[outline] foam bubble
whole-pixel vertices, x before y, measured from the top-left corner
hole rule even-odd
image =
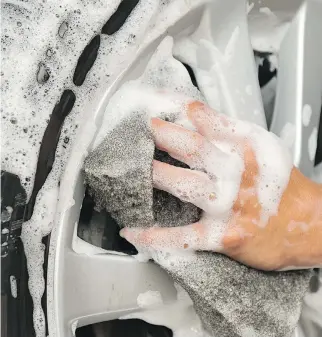
[[[312,109],[310,105],[309,104],[305,104],[303,107],[302,112],[302,122],[305,127],[309,126],[312,114]]]
[[[276,54],[278,54],[282,41],[289,27],[290,23],[293,13],[282,12],[278,12],[274,11],[274,13],[267,7],[262,7],[257,11],[253,10],[248,16],[250,36],[252,45],[254,50],[265,52],[270,52]]]
[[[18,295],[17,288],[17,281],[15,276],[11,275],[9,279],[10,279],[10,283],[11,293],[13,297],[13,298],[17,298],[17,293]]]
[[[295,125],[291,123],[287,122],[289,123],[286,123],[281,132],[281,139],[285,146],[289,148],[290,149],[292,148],[295,140],[296,131],[295,129]]]
[[[317,142],[318,132],[317,127],[314,127],[308,140],[308,152],[310,160],[313,161],[315,157],[317,146]]]
[[[161,295],[159,291],[154,291],[150,290],[146,292],[138,295],[137,302],[140,308],[145,308],[158,306],[163,304],[162,296]]]
[[[164,303],[160,297],[158,292],[152,291],[139,295],[140,303],[144,302],[144,306],[140,305],[143,310],[138,312],[121,317],[119,319],[131,319],[135,318],[142,319],[151,324],[168,326],[167,327],[173,331],[173,337],[210,337],[208,333],[203,328],[200,320],[193,307],[193,304],[187,292],[179,285],[175,284],[177,291],[177,298],[178,300],[172,303]]]

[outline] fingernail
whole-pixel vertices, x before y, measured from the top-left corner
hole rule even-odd
[[[189,112],[194,113],[204,109],[205,108],[205,104],[199,101],[194,101],[188,104],[188,110]]]
[[[197,122],[197,124],[204,123],[212,114],[212,110],[207,106],[204,103],[196,101],[196,102],[191,103],[188,105],[187,114],[188,119],[195,125]]]

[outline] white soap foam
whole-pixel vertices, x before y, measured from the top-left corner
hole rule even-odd
[[[267,224],[268,217],[276,215],[277,213],[281,198],[288,184],[290,176],[293,166],[293,162],[291,154],[278,137],[269,131],[269,133],[265,131],[266,132],[259,132],[254,135],[253,145],[255,149],[255,152],[260,171],[260,175],[258,187],[259,200],[263,210],[262,213],[262,225]]]
[[[287,185],[292,167],[292,162],[291,155],[276,136],[259,127],[251,125],[245,122],[238,121],[235,128],[245,137],[250,140],[256,155],[260,170],[260,176],[257,190],[263,211],[261,224],[265,225],[269,216],[276,215],[281,197]],[[216,72],[220,84],[222,97],[225,106],[224,111],[230,111],[235,108],[229,105],[233,103],[230,96],[229,83],[226,82],[225,73],[225,67],[227,63],[227,57],[232,53],[230,52],[223,56],[218,49],[217,49],[206,40],[203,45],[207,46],[209,52],[213,54],[214,68],[211,70]],[[231,191],[236,190],[233,186],[239,186],[237,176],[238,169],[236,172],[236,179],[231,181]],[[231,38],[231,45],[235,45],[238,34],[238,28]],[[272,163],[277,166],[273,169]],[[229,47],[228,50],[234,49]]]
[[[168,6],[163,5],[160,10],[156,1],[140,2],[133,14],[134,20],[130,18],[121,30],[111,38],[103,36],[99,55],[83,86],[76,89],[71,82],[71,75],[78,56],[90,39],[100,28],[105,21],[117,7],[118,1],[104,3],[84,4],[80,1],[71,1],[67,3],[48,3],[40,5],[42,12],[38,17],[38,11],[25,8],[27,15],[21,18],[19,28],[12,28],[10,15],[4,15],[5,21],[4,28],[10,37],[10,42],[5,44],[9,57],[4,56],[6,82],[3,87],[6,117],[2,142],[4,169],[19,175],[26,189],[29,198],[32,187],[40,142],[53,106],[60,97],[61,88],[74,88],[77,98],[75,107],[65,122],[59,142],[54,167],[38,197],[33,218],[23,226],[23,240],[28,261],[28,270],[30,274],[29,286],[34,303],[34,323],[37,337],[44,336],[44,318],[40,303],[44,288],[42,265],[44,248],[41,242],[42,237],[51,231],[57,198],[57,186],[76,133],[76,126],[84,121],[82,106],[84,102],[92,99],[96,90],[105,83],[112,83],[121,72],[134,59],[137,48],[162,33],[174,21],[199,3],[179,1]],[[39,70],[39,65],[35,60],[43,61],[44,54],[46,62],[42,70],[41,79],[46,75],[44,69],[49,69],[49,80],[41,85],[35,84],[35,79]],[[132,33],[132,26],[138,37],[129,48],[128,39]],[[110,53],[108,61],[113,67],[106,65],[104,53]],[[65,26],[63,38],[56,32]],[[172,107],[177,113],[178,103],[171,101]],[[227,54],[234,52],[234,48],[229,48]],[[80,163],[74,166],[74,171],[79,169]],[[91,17],[92,24],[88,26],[88,17]],[[66,149],[65,137],[70,140]],[[68,17],[68,26],[62,25]],[[233,37],[232,41],[236,41],[237,32]],[[74,172],[70,172],[71,178],[75,176]],[[14,18],[18,13],[11,13]],[[15,59],[10,58],[14,53]],[[59,40],[54,39],[58,35]],[[28,158],[28,166],[25,158]]]
[[[177,302],[163,304],[159,301],[156,305],[148,306],[144,306],[142,311],[127,315],[120,318],[121,319],[134,319],[132,318],[142,319],[151,324],[166,326],[173,331],[173,337],[210,337],[210,335],[205,332],[203,328],[200,320],[193,307],[193,304],[189,296],[181,286],[175,285],[177,292]],[[139,296],[143,296],[148,302],[156,298],[151,298],[151,293],[155,292],[149,292]]]
[[[48,189],[46,185],[50,180],[50,178],[38,194],[37,200],[32,218],[23,224],[22,229],[21,238],[23,242],[25,253],[27,260],[27,265],[29,277],[28,284],[29,290],[33,300],[34,309],[33,314],[34,327],[36,332],[36,336],[45,336],[45,318],[41,303],[41,299],[45,289],[45,285],[43,275],[43,269],[45,245],[42,242],[42,237],[50,233],[54,219],[58,194],[58,185],[56,188]]]
[[[287,122],[289,123],[286,123],[281,132],[281,136],[280,134],[281,139],[285,145],[286,146],[290,149],[292,149],[295,140],[296,132],[295,125],[291,123]]]
[[[2,128],[3,134],[1,138],[2,156],[2,168],[19,176],[29,199],[32,189],[41,140],[54,106],[59,99],[64,88],[72,88],[77,98],[74,108],[65,121],[58,144],[54,166],[37,198],[34,214],[30,220],[23,225],[22,238],[26,251],[29,276],[29,285],[34,304],[34,323],[37,337],[44,336],[45,322],[40,302],[44,290],[42,266],[43,262],[43,246],[41,242],[42,236],[48,234],[51,230],[57,197],[56,189],[72,147],[78,126],[85,120],[89,111],[84,111],[85,102],[91,102],[102,87],[112,83],[135,58],[138,48],[145,45],[153,39],[164,33],[165,29],[190,10],[205,1],[196,1],[192,4],[181,0],[174,2],[169,6],[156,0],[140,1],[122,28],[111,37],[102,36],[100,50],[94,66],[87,75],[85,82],[81,87],[75,87],[72,81],[73,70],[79,56],[86,45],[116,9],[120,1],[97,2],[89,4],[78,0],[72,0],[63,2],[52,2],[28,4],[21,4],[17,7],[3,5],[3,30],[4,38],[2,60],[3,64],[2,73],[4,79],[2,89],[3,100],[2,113]],[[179,8],[175,13],[172,9]],[[87,18],[91,18],[90,25]]]
[[[259,168],[259,175],[256,190],[262,210],[261,220],[259,224],[261,226],[265,226],[270,216],[276,215],[282,195],[289,181],[290,174],[293,166],[291,154],[280,139],[272,133],[267,131],[261,127],[250,123],[238,120],[234,124],[235,132],[241,137],[245,138],[251,145],[256,157]],[[235,174],[237,174],[235,182],[237,185],[237,177],[241,169],[237,165]]]
[[[191,98],[202,100],[202,97],[195,88],[192,87],[190,78],[180,62],[176,61],[172,55],[173,42],[171,38],[166,38],[160,45],[148,64],[144,73],[138,80],[126,83],[122,87],[112,98],[109,102],[98,136],[96,138],[94,146],[98,145],[105,136],[108,131],[112,129],[124,118],[130,113],[140,108],[146,110],[150,116],[157,116],[165,112],[179,116],[184,108],[187,101],[191,101]],[[206,336],[202,329],[200,321],[193,308],[193,305],[188,295],[182,293],[184,292],[181,288],[179,299],[184,299],[189,304],[175,303],[164,306],[160,293],[153,291],[138,295],[138,305],[145,311],[124,317],[124,319],[135,318],[139,318],[151,323],[163,325],[167,326],[173,330],[176,337],[187,336],[196,337]],[[178,259],[190,259],[189,253],[172,252],[155,251],[141,250],[136,257],[145,262],[153,256],[154,260],[170,264],[178,261]],[[167,95],[164,95],[162,88],[166,88]],[[173,91],[178,94],[172,95]],[[178,120],[183,124],[183,120]]]
[[[268,58],[270,65],[270,71],[272,72],[276,69],[278,68],[278,58],[276,54],[270,54],[268,57]]]
[[[3,5],[3,37],[2,70],[4,79],[2,89],[3,104],[2,109],[2,130],[3,134],[1,138],[2,158],[2,168],[19,176],[29,199],[33,184],[35,171],[41,140],[54,106],[58,100],[64,88],[74,87],[71,80],[74,68],[80,53],[93,35],[116,8],[118,1],[114,0],[108,3],[95,3],[95,5],[86,5],[82,2],[77,0],[72,0],[58,3],[54,2],[37,2],[27,5],[23,3],[16,6]],[[41,62],[49,69],[49,78],[47,82],[39,84],[37,78],[38,69]],[[69,28],[63,39],[57,34],[63,20],[68,20]],[[69,137],[75,132],[74,128],[65,127],[61,138]],[[88,17],[92,18],[93,22],[92,26],[88,26]],[[53,53],[48,53],[49,48]]]
[[[17,298],[18,293],[17,290],[17,281],[15,276],[11,275],[9,279],[10,281],[11,295],[12,293],[13,298]]]
[[[289,27],[292,18],[295,13],[272,11],[267,7],[263,7],[258,10],[253,9],[248,16],[250,36],[253,49],[258,51],[265,52],[270,52],[275,54],[278,54],[282,41]]]
[[[303,107],[302,112],[302,122],[305,127],[309,126],[312,114],[312,109],[310,105],[309,104],[305,104]]]
[[[261,220],[258,225],[265,226],[269,217],[277,213],[280,200],[289,180],[290,173],[293,166],[291,156],[278,137],[259,127],[246,122],[236,121],[234,127],[239,136],[247,139],[253,147],[259,165],[260,173],[258,180],[257,192],[262,209]],[[206,153],[203,159],[203,169],[209,174],[216,177],[216,186],[215,193],[217,197],[213,209],[219,219],[214,224],[214,219],[207,212],[202,220],[209,229],[209,248],[220,249],[220,244],[232,206],[237,196],[244,167],[243,158],[229,139],[228,129],[223,144],[216,142],[216,146],[223,152]],[[140,106],[148,111],[149,116],[156,116],[156,106],[161,106],[162,110],[167,109],[171,112],[175,112],[182,108],[186,102],[169,97],[165,97],[158,105],[149,103],[150,97],[154,97],[154,102],[157,98],[153,92],[145,87],[144,91],[149,93],[148,97],[141,93],[139,101],[135,90],[141,90],[138,82],[132,82],[136,85],[126,84],[111,100],[108,110],[112,111],[121,107],[118,116],[129,108],[121,105],[127,96],[126,104],[131,104],[130,110],[134,111]],[[221,98],[229,108],[229,84],[225,80],[225,72],[223,68],[228,65],[235,50],[235,45],[239,35],[238,26],[234,31],[225,49],[224,55],[207,41],[200,45],[204,47],[201,54],[204,59],[207,52],[215,65],[211,70],[216,72],[222,89]],[[190,49],[192,45],[186,38],[178,42],[180,46],[185,45]],[[183,141],[179,139],[173,139],[172,143],[182,147]],[[224,160],[220,160],[220,153],[229,155]],[[185,195],[181,199],[186,200],[190,195],[185,190]],[[197,204],[202,208],[208,210],[209,208],[206,204],[202,205]],[[173,186],[172,190],[179,190],[182,186]],[[145,259],[149,256],[146,252],[142,252]],[[179,106],[175,106],[172,102],[180,102]],[[106,119],[111,126],[109,116],[106,115]],[[106,134],[106,128],[103,126],[103,134]],[[121,95],[122,90],[127,93]],[[221,130],[226,129],[221,125]],[[113,111],[112,116],[117,114]],[[233,149],[236,153],[232,154]],[[216,227],[217,231],[212,230]],[[207,63],[206,59],[203,64]],[[96,140],[96,144],[100,141]]]
[[[185,109],[186,103],[193,100],[204,100],[197,89],[191,86],[191,81],[189,76],[183,65],[172,57],[173,39],[168,37],[160,44],[141,77],[136,80],[130,81],[124,84],[113,96],[108,103],[100,129],[95,139],[94,148],[98,146],[105,137],[108,132],[110,131],[125,118],[134,111],[146,111],[150,117],[156,117],[161,115],[165,112],[171,116],[180,116]]]
[[[161,295],[159,291],[154,291],[150,290],[146,292],[139,294],[138,299],[137,297],[137,302],[140,308],[147,308],[152,307],[159,306],[163,304],[163,300]]]
[[[318,132],[317,127],[314,127],[308,140],[308,152],[310,160],[313,161],[315,157],[316,153],[317,146],[317,142]]]

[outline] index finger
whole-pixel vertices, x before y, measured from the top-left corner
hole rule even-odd
[[[251,129],[251,124],[246,122],[231,118],[221,113],[215,111],[205,104],[198,101],[194,101],[194,102],[187,104],[187,108],[186,113],[188,118],[195,127],[200,134],[210,141],[237,141],[249,133]]]
[[[179,227],[152,227],[147,229],[139,228],[125,228],[121,230],[120,235],[135,246],[145,248],[152,248],[157,250],[168,249],[173,249],[200,250],[204,249],[205,227],[202,223],[198,222],[196,223]]]
[[[206,147],[206,139],[198,133],[184,128],[173,123],[167,122],[157,118],[152,118],[151,123],[153,131],[156,147],[161,150],[168,152],[170,156],[186,164],[191,167],[201,166],[201,159]]]

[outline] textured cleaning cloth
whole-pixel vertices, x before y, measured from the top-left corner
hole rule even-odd
[[[188,260],[178,258],[163,266],[167,271],[189,294],[193,301],[204,326],[213,336],[224,337],[286,337],[291,336],[300,314],[302,298],[307,288],[310,271],[276,272],[261,272],[240,264],[223,255],[205,252],[200,252]],[[131,117],[125,120],[107,136],[104,140],[85,160],[84,171],[89,190],[99,209],[105,208],[121,226],[142,227],[150,226],[157,222],[161,226],[176,226],[188,224],[199,219],[200,211],[193,205],[183,202],[164,192],[153,190],[152,181],[152,162],[153,158],[183,166],[162,152],[155,152],[150,130],[144,115],[135,112]]]

